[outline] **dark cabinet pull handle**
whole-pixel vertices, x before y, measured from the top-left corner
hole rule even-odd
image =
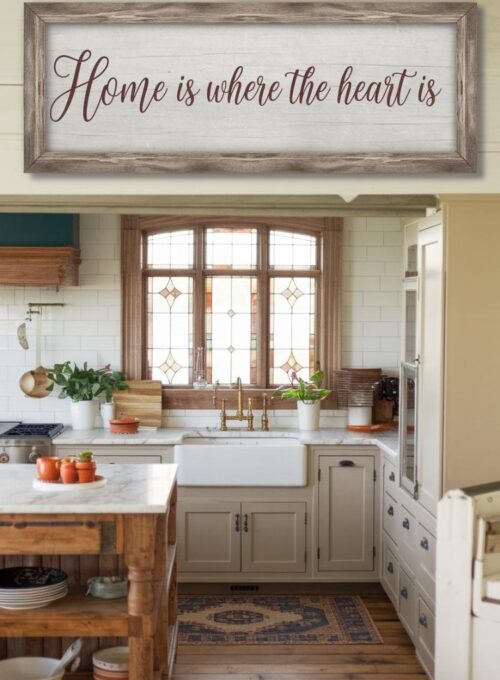
[[[408,518],[405,518],[402,523],[403,528],[407,530],[411,529],[410,528],[410,522]]]
[[[420,542],[420,544],[421,548],[427,551],[429,550],[429,543],[426,537],[423,537]]]
[[[391,574],[395,573],[394,572],[394,567],[392,562],[389,562],[387,566],[387,571]]]
[[[400,592],[401,595],[404,599],[408,599],[408,591],[406,587],[403,587]]]
[[[238,513],[236,513],[235,518],[235,531],[238,532],[240,531],[240,514]]]
[[[351,467],[355,466],[355,463],[353,461],[349,460],[343,460],[341,461],[340,461],[339,465],[343,467]]]
[[[248,525],[248,514],[244,514],[243,527],[244,532],[248,532],[249,528]]]
[[[395,482],[395,474],[392,470],[389,475],[389,479],[391,482]]]
[[[428,623],[427,618],[425,615],[421,615],[419,618],[419,624],[425,628],[429,627],[428,626]]]
[[[388,508],[387,512],[389,516],[393,516],[394,514],[394,509],[392,505]]]

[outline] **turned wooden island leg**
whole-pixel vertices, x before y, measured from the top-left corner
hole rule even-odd
[[[129,586],[128,602],[129,624],[129,680],[154,680],[154,582],[155,552],[156,515],[130,515],[125,517],[125,559],[128,570]]]

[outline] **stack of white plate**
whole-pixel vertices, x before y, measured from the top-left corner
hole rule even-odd
[[[62,598],[68,593],[67,574],[59,569],[39,567],[13,567],[0,570],[0,608],[12,610],[25,610],[45,607],[54,601]]]

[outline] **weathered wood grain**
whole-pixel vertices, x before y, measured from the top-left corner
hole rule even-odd
[[[32,3],[25,6],[25,172],[110,173],[206,172],[253,173],[257,172],[378,173],[390,174],[435,172],[444,173],[474,172],[477,168],[477,119],[476,72],[477,8],[475,3],[318,3],[120,3]],[[140,153],[129,151],[94,153],[48,151],[45,140],[44,100],[45,88],[45,33],[47,24],[84,23],[92,24],[173,24],[177,23],[228,24],[322,24],[327,23],[378,24],[456,24],[457,38],[457,147],[455,152],[395,153],[222,153],[216,151],[208,153]]]

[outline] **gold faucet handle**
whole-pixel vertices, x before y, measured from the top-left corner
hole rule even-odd
[[[252,415],[253,411],[252,410],[252,399],[250,396],[248,399],[248,415]]]
[[[217,406],[217,393],[219,385],[219,381],[218,380],[214,383],[214,387],[212,399],[212,403],[215,409]]]
[[[269,421],[267,411],[268,404],[267,397],[266,395],[263,395],[262,406],[262,418],[261,416],[262,430],[265,431],[269,431]]]

